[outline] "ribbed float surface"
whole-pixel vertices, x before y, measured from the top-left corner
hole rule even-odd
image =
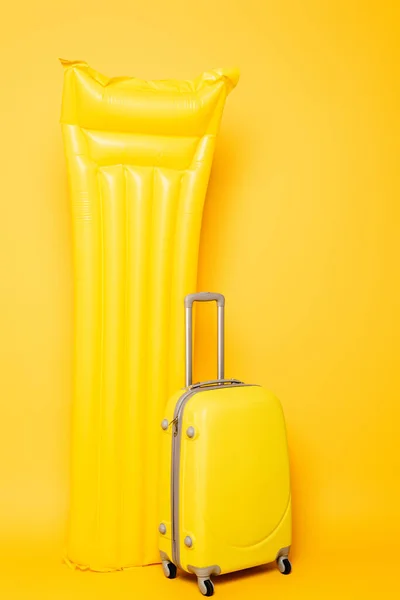
[[[63,62],[65,75],[61,121],[68,169],[73,225],[75,331],[74,342],[74,376],[71,503],[67,558],[71,564],[96,570],[111,570],[158,562],[157,537],[158,468],[160,423],[168,395],[184,384],[184,363],[183,297],[196,289],[198,248],[203,206],[214,150],[215,140],[226,97],[239,80],[237,71],[211,70],[194,81],[145,81],[133,78],[106,78],[82,62]]]

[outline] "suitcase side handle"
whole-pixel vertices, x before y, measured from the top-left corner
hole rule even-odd
[[[186,387],[192,386],[193,374],[193,351],[192,347],[193,341],[193,331],[192,320],[193,306],[194,302],[203,302],[214,301],[217,303],[218,331],[217,345],[218,353],[217,365],[218,371],[218,380],[224,380],[224,363],[225,359],[224,344],[224,317],[225,299],[223,295],[218,293],[204,292],[190,294],[185,297],[185,383]]]

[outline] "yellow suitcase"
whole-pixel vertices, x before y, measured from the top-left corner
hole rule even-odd
[[[288,452],[283,412],[279,400],[262,387],[224,378],[224,312],[225,300],[223,295],[205,292],[185,297],[186,335],[186,388],[178,392],[169,400],[162,423],[161,488],[160,505],[159,546],[164,574],[170,579],[175,578],[178,567],[197,576],[199,589],[204,596],[213,596],[214,587],[210,577],[275,561],[283,575],[291,572],[291,566],[288,556],[291,540],[291,497]],[[216,301],[218,309],[218,379],[192,385],[192,309],[194,301]]]

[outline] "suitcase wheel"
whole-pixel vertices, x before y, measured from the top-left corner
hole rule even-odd
[[[291,568],[292,570],[291,564],[287,556],[282,556],[277,559],[278,570],[282,573],[282,574],[287,575],[291,573]]]
[[[176,578],[177,572],[177,567],[172,562],[166,561],[162,561],[162,566],[164,574],[168,579],[172,579]]]
[[[213,596],[214,592],[214,586],[211,580],[210,579],[206,579],[198,578],[198,586],[201,593],[205,596],[209,597]]]

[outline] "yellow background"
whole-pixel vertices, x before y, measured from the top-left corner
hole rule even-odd
[[[205,208],[199,271],[199,289],[221,290],[227,297],[227,374],[266,385],[281,398],[286,414],[291,454],[294,516],[293,575],[285,578],[270,569],[220,579],[216,590],[219,598],[280,596],[287,598],[365,598],[392,589],[399,532],[399,318],[398,247],[399,225],[399,11],[395,2],[247,1],[171,1],[99,3],[26,1],[3,8],[1,39],[1,84],[0,353],[1,385],[0,456],[0,590],[9,598],[132,597],[199,598],[196,584],[188,577],[172,582],[164,580],[159,566],[106,575],[73,572],[61,564],[68,500],[68,471],[70,431],[72,299],[70,220],[59,117],[63,76],[57,57],[82,58],[106,75],[134,75],[145,78],[192,78],[210,67],[234,64],[241,68],[241,81],[226,106]],[[212,375],[213,358],[206,353],[205,336],[212,331],[211,313],[202,307],[197,352],[201,364],[196,378]]]

